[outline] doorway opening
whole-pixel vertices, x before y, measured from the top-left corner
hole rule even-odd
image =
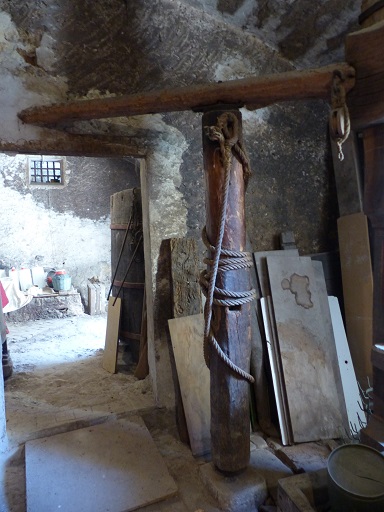
[[[154,402],[148,378],[140,381],[133,376],[133,363],[126,353],[126,346],[119,347],[118,372],[111,375],[102,368],[102,361],[107,320],[106,300],[100,310],[100,314],[93,316],[88,315],[88,281],[94,279],[104,283],[107,292],[111,279],[111,257],[110,196],[122,190],[140,187],[139,160],[132,158],[106,158],[66,157],[65,174],[62,185],[43,186],[31,185],[27,177],[28,155],[0,155],[4,178],[0,185],[3,202],[8,207],[2,210],[3,225],[7,227],[4,234],[0,263],[4,272],[13,267],[19,270],[22,265],[26,268],[41,267],[45,270],[62,268],[70,276],[74,292],[72,298],[61,293],[53,295],[62,301],[57,305],[38,297],[20,310],[5,315],[9,331],[7,338],[8,349],[13,362],[13,375],[5,382],[5,397],[8,438],[18,444],[48,431],[60,431],[78,427],[79,422],[92,423],[102,421],[108,416],[153,406]],[[79,310],[73,315],[73,302]]]

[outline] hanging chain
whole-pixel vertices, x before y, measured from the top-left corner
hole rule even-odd
[[[346,93],[344,85],[345,77],[341,71],[335,71],[333,75],[333,79],[331,93],[331,103],[332,109],[330,113],[329,123],[330,129],[330,134],[332,138],[336,143],[338,148],[338,157],[340,161],[344,160],[344,155],[342,150],[342,146],[349,136],[351,127],[349,113],[346,101]]]

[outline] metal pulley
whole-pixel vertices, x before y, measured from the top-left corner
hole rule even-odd
[[[337,108],[330,111],[329,124],[330,134],[332,138],[336,140],[339,139],[343,139],[346,134],[346,126],[344,108]]]
[[[329,122],[330,136],[336,143],[338,147],[338,157],[341,161],[345,158],[341,147],[348,137],[350,132],[350,122],[348,109],[346,103],[346,95],[343,83],[345,79],[341,72],[334,72],[331,94],[331,98],[332,110],[330,111]]]

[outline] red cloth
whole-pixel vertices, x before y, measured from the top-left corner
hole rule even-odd
[[[8,298],[7,297],[6,293],[1,282],[0,280],[0,293],[2,304],[3,309],[9,302]]]
[[[5,307],[9,302],[5,291],[1,282],[0,280],[0,294],[2,303],[2,307]],[[8,328],[5,323],[5,321],[4,320],[5,332],[7,334],[9,334],[9,332]],[[0,337],[0,342],[3,335],[3,332]]]

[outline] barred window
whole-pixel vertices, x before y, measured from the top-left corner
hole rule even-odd
[[[36,184],[51,185],[64,184],[64,158],[40,157],[29,157],[29,170],[30,184]]]

